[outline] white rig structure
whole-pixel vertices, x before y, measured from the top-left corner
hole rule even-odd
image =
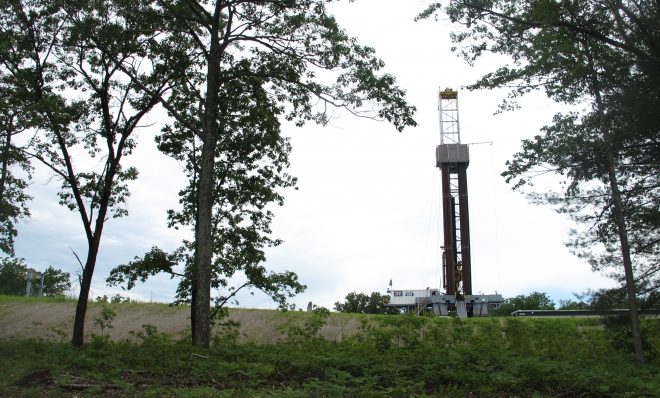
[[[388,288],[389,301],[386,305],[398,308],[402,311],[420,314],[431,309],[435,315],[446,316],[455,310],[455,314],[460,317],[479,317],[488,316],[491,309],[497,308],[503,301],[501,294],[482,295],[466,295],[461,299],[457,299],[456,295],[445,294],[438,289],[427,288],[423,290],[400,290]]]

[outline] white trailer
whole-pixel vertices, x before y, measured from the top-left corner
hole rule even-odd
[[[427,288],[423,290],[414,289],[394,290],[390,289],[388,292],[390,297],[389,305],[396,306],[415,306],[421,302],[425,301],[431,297],[440,294],[438,289]]]

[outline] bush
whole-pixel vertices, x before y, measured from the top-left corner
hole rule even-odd
[[[513,298],[509,298],[505,299],[503,304],[495,310],[490,313],[495,316],[508,316],[513,312],[517,310],[555,310],[555,303],[548,297],[546,293],[533,292],[527,295],[519,295]]]

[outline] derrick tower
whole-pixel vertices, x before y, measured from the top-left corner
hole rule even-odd
[[[440,122],[440,144],[436,148],[436,166],[441,170],[442,186],[443,229],[444,233],[442,271],[444,292],[437,288],[415,289],[394,288],[390,279],[385,305],[403,311],[420,314],[431,309],[434,315],[444,316],[455,314],[458,318],[488,316],[489,312],[503,304],[502,294],[472,294],[469,211],[468,206],[467,169],[469,165],[469,150],[467,144],[461,144],[460,133],[458,101],[458,92],[452,89],[446,89],[438,92],[438,106]]]
[[[440,144],[436,148],[436,165],[441,171],[441,175],[444,243],[443,262],[443,284],[446,295],[455,295],[457,301],[462,301],[465,295],[472,295],[469,217],[467,183],[467,168],[469,164],[469,152],[468,145],[460,143],[460,128],[458,110],[458,91],[448,88],[439,92]]]

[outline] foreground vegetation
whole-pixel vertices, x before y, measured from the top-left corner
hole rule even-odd
[[[0,342],[0,396],[95,396],[296,397],[525,396],[657,396],[660,389],[660,319],[643,319],[648,365],[638,368],[634,364],[626,321],[604,321],[600,318],[546,319],[494,318],[468,320],[405,316],[360,316],[362,326],[358,333],[339,342],[331,342],[318,337],[328,318],[327,309],[309,313],[291,313],[286,339],[278,344],[261,345],[242,339],[237,323],[229,322],[219,326],[209,350],[191,348],[188,336],[170,336],[146,325],[126,340],[112,341],[106,336],[94,335],[84,347],[74,348],[67,341],[57,342],[34,339],[11,339]]]

